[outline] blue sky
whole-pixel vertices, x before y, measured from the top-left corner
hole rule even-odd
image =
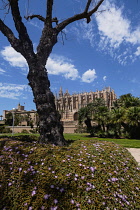
[[[64,92],[68,89],[70,94],[100,90],[109,86],[114,90],[118,97],[123,94],[131,93],[133,95],[139,97],[140,95],[140,1],[134,0],[133,1],[129,0],[124,1],[120,0],[105,0],[103,4],[95,15],[93,15],[92,20],[88,25],[85,20],[76,22],[68,26],[58,38],[58,42],[54,47],[51,55],[46,66],[48,70],[49,76],[51,83],[51,89],[55,95],[61,86]],[[24,105],[26,110],[35,109],[32,93],[26,78],[28,70],[28,67],[25,59],[12,48],[6,38],[0,32],[0,113],[1,115],[3,110],[9,110],[16,107],[19,102]],[[67,1],[61,0],[54,0],[54,15],[61,21],[81,11],[86,1],[76,0]],[[21,13],[24,15],[38,14],[43,15],[45,14],[45,0],[41,2],[38,0],[30,1],[26,0],[24,1],[20,1]],[[41,33],[44,24],[36,19],[28,22],[24,19],[23,20],[27,28],[30,36],[36,49]],[[2,9],[0,16],[11,29],[15,32],[14,26],[10,14],[5,15]]]

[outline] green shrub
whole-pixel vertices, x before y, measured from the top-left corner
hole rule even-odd
[[[0,126],[0,133],[12,133],[12,132],[9,127],[8,129],[6,126]]]
[[[84,126],[82,125],[84,124],[79,124],[76,126],[76,130],[75,128],[74,133],[86,133],[87,132],[87,128]]]
[[[26,134],[30,133],[25,129],[24,129],[20,132],[23,133],[28,133]]]
[[[34,128],[34,129],[29,130],[29,132],[34,134],[37,133],[38,133],[38,129]]]
[[[40,145],[34,142],[30,143],[13,140],[14,141],[3,141],[1,148],[1,156],[0,156],[2,168],[0,177],[2,182],[0,186],[2,194],[0,201],[1,209],[13,210],[18,209],[29,210],[33,209],[37,210],[42,209],[49,210],[74,210],[85,210],[89,209],[102,210],[106,209],[115,210],[119,210],[124,209],[129,210],[136,209],[140,209],[140,205],[139,203],[140,197],[139,193],[140,187],[140,175],[138,166],[136,162],[127,150],[116,144],[109,142],[101,142],[93,140],[86,141],[80,140],[73,143],[68,147],[60,147],[49,145]]]

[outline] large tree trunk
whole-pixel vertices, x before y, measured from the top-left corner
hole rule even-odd
[[[33,61],[33,63],[29,65],[29,73],[27,77],[29,81],[29,85],[31,86],[33,93],[34,97],[34,101],[36,105],[37,112],[39,116],[39,128],[40,138],[39,142],[41,143],[45,143],[57,145],[62,146],[66,144],[66,142],[63,136],[63,126],[61,122],[60,121],[60,115],[57,111],[55,105],[54,96],[52,92],[50,90],[50,83],[48,79],[47,71],[44,65],[38,64],[37,60],[35,59],[37,61]]]
[[[37,112],[39,116],[39,121],[40,143],[49,143],[57,145],[65,145],[65,140],[63,136],[63,127],[60,121],[60,116],[56,110],[55,106],[54,97],[50,89],[50,84],[45,66],[48,58],[51,52],[53,47],[56,43],[58,34],[68,25],[73,22],[86,18],[88,24],[91,20],[92,14],[96,12],[104,0],[99,0],[95,7],[89,9],[92,1],[88,0],[83,11],[83,12],[66,19],[62,22],[58,23],[57,17],[53,18],[53,4],[54,0],[46,0],[46,16],[44,17],[40,15],[32,15],[25,18],[28,19],[37,18],[44,22],[44,26],[37,49],[37,54],[34,53],[33,44],[28,34],[27,29],[22,21],[22,19],[19,8],[19,0],[8,0],[9,5],[7,4],[11,11],[16,30],[18,34],[18,38],[16,38],[14,34],[10,28],[0,19],[0,30],[7,38],[11,45],[15,50],[23,55],[27,62],[29,67],[29,72],[28,76],[29,84],[32,89],[34,97],[34,101],[36,105]],[[56,27],[53,27],[52,22],[56,22]]]

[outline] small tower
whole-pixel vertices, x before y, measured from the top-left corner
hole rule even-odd
[[[67,89],[64,95],[67,96],[69,96],[70,95],[68,91],[68,89]]]
[[[19,111],[23,111],[24,110],[24,106],[21,106],[19,102],[17,109]]]
[[[62,88],[61,86],[59,92],[59,97],[63,97],[63,93]]]

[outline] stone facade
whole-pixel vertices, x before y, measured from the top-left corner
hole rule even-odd
[[[33,126],[36,126],[37,122],[37,115],[35,110],[27,111],[23,108],[25,107],[19,104],[21,103],[19,103],[16,109],[8,110],[4,110],[3,113],[3,120],[5,120],[7,114],[9,113],[13,113],[15,115],[20,115],[24,118],[23,119],[20,124],[20,126],[28,126],[28,121],[29,120],[31,121],[33,122]],[[27,118],[28,120],[25,120]]]
[[[87,92],[76,94],[70,95],[67,89],[65,93],[64,94],[62,88],[60,88],[59,94],[58,98],[56,95],[55,100],[56,107],[59,112],[61,115],[61,120],[64,122],[73,121],[77,121],[78,119],[78,112],[81,107],[85,107],[87,104],[92,103],[95,99],[96,98],[103,98],[105,102],[105,105],[110,108],[113,106],[113,103],[116,99],[117,98],[115,92],[109,87],[106,88],[100,91],[98,90],[95,92]]]

